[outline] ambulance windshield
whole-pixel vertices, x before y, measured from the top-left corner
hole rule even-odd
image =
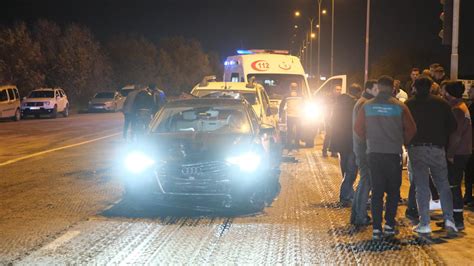
[[[255,77],[255,81],[263,86],[271,99],[281,99],[286,96],[290,94],[290,83],[298,83],[298,88],[300,95],[306,96],[307,90],[305,81],[303,75],[278,74],[257,74],[253,73],[246,76],[249,81],[251,77]]]

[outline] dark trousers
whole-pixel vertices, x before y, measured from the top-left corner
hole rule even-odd
[[[124,113],[124,121],[123,134],[123,138],[126,139],[128,134],[129,129],[133,127],[134,126],[134,122],[135,115],[127,113]]]
[[[384,197],[386,193],[385,214],[385,218],[386,224],[392,227],[396,225],[395,221],[400,193],[402,167],[400,154],[369,153],[368,157],[369,161],[370,172],[372,187],[372,196],[371,207],[373,222],[373,228],[375,229],[382,230],[382,218],[384,206]]]
[[[299,133],[301,129],[300,125],[301,121],[302,120],[298,117],[294,117],[288,116],[287,119],[287,149],[290,151],[294,149],[298,150],[300,137]]]
[[[340,201],[352,201],[354,197],[354,192],[353,185],[356,179],[358,171],[355,154],[351,151],[352,152],[340,152],[340,163],[341,171],[343,179],[340,189]]]
[[[453,214],[455,222],[463,222],[463,210],[464,204],[462,194],[461,185],[464,171],[469,160],[470,155],[456,155],[454,158],[454,162],[452,163],[448,161],[448,175],[450,186],[452,191],[453,199]]]
[[[465,190],[464,199],[467,201],[472,201],[473,199],[472,189],[474,178],[474,154],[470,156],[468,163],[465,170]]]
[[[323,152],[327,152],[329,148],[331,137],[330,133],[331,131],[330,125],[331,123],[329,116],[324,119],[325,127],[325,134],[323,144]]]

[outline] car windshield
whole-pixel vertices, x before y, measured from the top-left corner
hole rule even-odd
[[[256,92],[249,91],[227,90],[226,91],[218,90],[214,91],[210,90],[198,90],[193,93],[193,94],[198,97],[218,97],[225,98],[225,97],[238,99],[242,98],[246,100],[249,104],[253,105],[257,104],[258,100]]]
[[[198,106],[194,107],[165,107],[153,124],[152,129],[152,133],[194,132],[234,133],[245,134],[251,132],[250,123],[245,111],[241,106]]]
[[[104,98],[111,99],[109,98],[114,98],[115,93],[113,92],[99,92],[101,93],[97,93],[94,98],[102,99]]]
[[[307,90],[305,81],[303,75],[278,74],[249,74],[247,77],[249,81],[251,77],[255,77],[255,82],[256,82],[264,86],[265,89],[271,99],[281,99],[286,96],[290,94],[290,86],[292,82],[298,84],[298,95],[305,95]]]
[[[52,91],[33,91],[29,94],[28,98],[54,98],[54,91],[50,90]]]

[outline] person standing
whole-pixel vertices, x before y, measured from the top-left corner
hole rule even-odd
[[[434,82],[438,84],[438,85],[442,85],[440,84],[444,81],[449,79],[448,78],[445,73],[444,68],[441,66],[439,66],[434,70],[434,74],[433,78]]]
[[[329,148],[331,137],[331,132],[332,122],[334,121],[331,121],[332,113],[335,101],[340,96],[342,91],[342,87],[338,85],[336,85],[330,93],[326,98],[325,101],[325,107],[326,111],[324,120],[325,126],[325,134],[323,143],[322,156],[324,157],[328,157],[327,153]],[[331,151],[331,157],[337,157],[337,153]]]
[[[123,137],[126,141],[128,137],[128,131],[135,126],[136,116],[135,110],[134,107],[135,103],[135,99],[138,94],[141,91],[136,88],[129,93],[128,94],[123,105],[122,111],[124,115]],[[133,132],[132,134],[132,139],[133,137]]]
[[[351,212],[350,223],[354,225],[361,226],[369,225],[371,220],[367,211],[367,203],[371,189],[370,174],[367,156],[367,148],[365,140],[358,137],[358,136],[353,130],[353,149],[356,159],[356,163],[359,169],[360,177],[354,196]],[[355,123],[359,110],[365,102],[373,98],[376,93],[377,80],[368,80],[365,84],[365,90],[361,98],[357,102],[354,107],[352,116],[353,124]]]
[[[353,84],[349,86],[347,94],[342,94],[336,99],[331,120],[333,122],[332,127],[330,146],[330,150],[334,153],[339,153],[340,157],[340,166],[343,179],[340,188],[340,202],[344,207],[349,206],[352,202],[354,195],[353,185],[357,176],[357,167],[355,157],[353,150],[353,130],[352,113],[355,105],[361,93],[362,89],[359,84]]]
[[[457,123],[457,130],[450,135],[447,149],[448,171],[449,180],[453,195],[454,218],[456,226],[459,231],[464,229],[463,209],[464,205],[462,196],[461,185],[464,171],[472,152],[472,127],[471,116],[468,107],[463,101],[462,97],[465,90],[464,84],[460,81],[447,81],[444,86],[445,92],[445,96],[452,108],[453,113]]]
[[[470,157],[468,164],[465,171],[465,186],[464,203],[469,206],[474,206],[474,201],[472,192],[472,188],[474,179],[474,152]],[[470,101],[468,109],[471,116],[471,124],[474,129],[474,123],[472,123],[472,122],[474,118],[474,88],[472,85],[469,91],[469,97]],[[473,152],[474,150],[474,140],[473,142]],[[473,129],[473,133],[474,135],[474,131]]]
[[[395,219],[400,196],[401,176],[402,169],[401,160],[402,148],[403,144],[408,144],[416,133],[416,125],[408,108],[403,104],[392,96],[394,84],[393,78],[386,76],[381,76],[377,82],[377,92],[375,98],[367,101],[359,110],[355,124],[354,129],[359,138],[366,140],[368,157],[372,187],[372,195],[371,208],[373,220],[373,240],[379,240],[384,236],[394,236],[397,232],[395,227],[396,223]],[[382,217],[384,206],[384,195],[387,194],[385,208],[385,224],[382,229]]]
[[[445,148],[449,137],[456,129],[456,121],[447,102],[440,97],[431,95],[430,91],[433,81],[427,77],[420,77],[415,81],[414,86],[416,91],[416,95],[407,101],[406,104],[413,116],[417,126],[417,130],[416,134],[410,142],[408,150],[412,174],[412,178],[416,188],[416,200],[418,208],[419,218],[419,223],[414,227],[414,231],[421,234],[427,234],[431,233],[430,220],[430,179],[433,180],[440,195],[442,209],[445,229],[450,233],[457,232],[453,217],[453,207],[452,194],[448,180],[448,169],[447,169]]]
[[[393,96],[397,99],[403,103],[404,102],[409,98],[407,93],[403,90],[401,88],[401,84],[400,80],[394,80],[394,87]]]
[[[290,95],[283,99],[280,105],[280,111],[286,111],[287,133],[287,145],[288,153],[291,157],[292,150],[299,150],[299,142],[300,138],[299,135],[301,120],[301,106],[303,106],[303,101],[302,97],[298,93],[298,83],[290,83]],[[280,117],[282,117],[283,113],[280,113]]]
[[[420,75],[420,69],[418,68],[412,68],[410,75],[410,80],[408,80],[405,84],[404,89],[407,94],[408,94],[408,98],[412,97],[413,95],[413,93],[412,88],[415,81]]]

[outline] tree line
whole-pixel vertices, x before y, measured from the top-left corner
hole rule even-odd
[[[37,21],[31,26],[22,21],[10,27],[4,26],[0,28],[0,83],[5,84],[16,84],[22,95],[26,95],[30,90],[41,87],[62,87],[73,100],[83,101],[98,91],[116,89],[129,84],[138,84],[142,85],[155,84],[169,94],[176,95],[189,90],[206,75],[214,74],[220,75],[222,71],[218,55],[214,53],[206,53],[197,40],[188,40],[181,37],[166,38],[154,43],[141,36],[126,34],[115,36],[102,43],[98,41],[87,27],[77,24],[72,24],[62,27],[52,21],[42,19]]]

